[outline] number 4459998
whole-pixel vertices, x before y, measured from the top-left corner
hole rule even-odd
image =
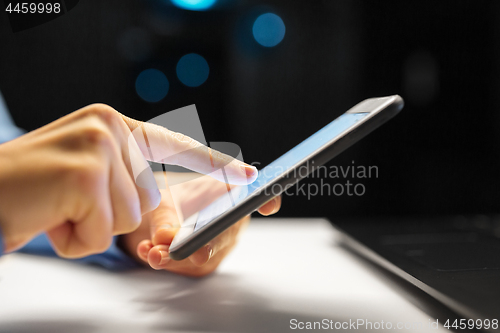
[[[479,319],[475,320],[471,319],[465,320],[467,319],[459,319],[461,320],[456,319],[452,321],[448,319],[443,326],[448,329],[452,328],[457,329],[499,329],[499,319],[485,319],[483,320]]]
[[[37,13],[41,14],[46,13],[48,14],[53,13],[57,14],[61,12],[61,4],[56,2],[57,3],[9,3],[6,8],[6,12],[11,13],[19,13],[26,14],[30,13],[32,14]]]

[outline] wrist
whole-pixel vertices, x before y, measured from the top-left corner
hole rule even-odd
[[[17,247],[21,245],[22,241],[15,238],[17,233],[13,230],[12,223],[12,205],[9,204],[12,194],[10,190],[11,186],[11,180],[15,171],[13,160],[9,153],[8,146],[9,143],[5,143],[0,146],[0,247],[1,245],[0,252],[4,254],[13,250]]]

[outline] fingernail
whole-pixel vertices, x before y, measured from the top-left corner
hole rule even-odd
[[[255,167],[248,165],[240,165],[241,170],[248,176],[246,177],[251,177],[255,175],[257,173],[257,169]]]
[[[162,266],[166,264],[170,259],[168,251],[159,250],[161,251],[158,252],[160,252],[161,258],[158,264],[160,266]]]
[[[276,213],[275,212],[277,208],[277,204],[276,200],[273,199],[273,207],[270,214]]]
[[[205,248],[205,255],[206,255],[204,259],[200,265],[200,266],[206,264],[212,257],[214,253],[213,249],[210,245],[206,245]]]
[[[207,261],[209,261],[212,257],[214,252],[212,247],[209,245],[207,245],[207,259],[208,257]]]

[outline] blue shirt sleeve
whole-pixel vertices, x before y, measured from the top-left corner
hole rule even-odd
[[[139,267],[139,264],[120,250],[116,243],[117,241],[117,237],[115,237],[111,246],[107,251],[101,254],[93,255],[85,258],[73,260],[75,261],[89,264],[93,264],[101,266],[111,270],[122,270]],[[9,113],[5,102],[0,92],[0,144],[13,139],[25,133],[23,130],[15,126]],[[19,251],[20,252],[48,256],[56,256],[46,236],[47,235],[40,235],[34,239]],[[2,255],[4,250],[3,237],[0,229],[0,256]]]
[[[140,267],[140,265],[133,259],[120,250],[116,243],[118,238],[114,237],[113,242],[109,249],[104,253],[93,255],[79,259],[71,259],[71,261],[96,265],[112,270],[119,271]],[[55,252],[52,248],[46,235],[42,234],[35,238],[21,249],[17,252],[55,257],[57,256]]]
[[[24,131],[16,126],[12,120],[9,113],[5,102],[1,93],[0,94],[0,144],[4,142],[9,141],[25,133]]]

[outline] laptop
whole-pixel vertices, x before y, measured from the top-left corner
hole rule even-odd
[[[342,235],[341,239],[344,245],[358,254],[408,281],[451,309],[465,319],[447,322],[451,329],[472,328],[490,331],[499,331],[500,307],[500,216],[463,216],[424,218],[387,218],[376,220],[350,220],[334,222],[334,226]]]

